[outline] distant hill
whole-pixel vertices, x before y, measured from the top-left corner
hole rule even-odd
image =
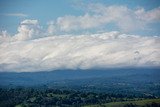
[[[97,69],[83,70],[59,70],[47,72],[24,72],[20,73],[10,72],[1,72],[0,75],[0,86],[3,87],[15,87],[19,86],[24,87],[36,87],[51,88],[66,89],[85,91],[105,92],[110,93],[117,93],[129,95],[136,95],[155,96],[160,97],[160,69],[158,68],[123,68],[119,69],[103,69],[95,70]]]
[[[19,73],[11,72],[1,72],[0,75],[0,84],[1,86],[6,85],[4,86],[11,85],[20,85],[25,86],[30,85],[28,86],[37,85],[46,84],[54,81],[71,80],[78,80],[76,79],[82,80],[92,78],[111,78],[115,77],[119,78],[120,77],[125,77],[122,79],[127,79],[134,81],[140,80],[141,81],[156,81],[160,82],[160,69],[158,68],[122,68],[120,69],[112,69],[88,70],[59,70],[47,72],[48,71],[36,72],[23,72]]]

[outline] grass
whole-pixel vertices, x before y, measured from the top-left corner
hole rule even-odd
[[[145,100],[131,101],[118,102],[114,102],[102,104],[100,105],[101,104],[92,105],[88,105],[83,107],[104,107],[102,106],[109,107],[122,107],[126,104],[131,104],[129,103],[135,104],[139,106],[142,106],[147,104],[151,104],[153,102],[159,103],[160,105],[160,99],[145,99]]]

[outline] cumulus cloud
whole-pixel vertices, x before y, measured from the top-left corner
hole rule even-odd
[[[56,29],[55,22],[53,21],[51,21],[46,24],[48,24],[48,28],[47,31],[48,35],[51,35],[57,32],[57,27]]]
[[[160,22],[160,7],[151,10],[147,10],[147,12],[144,8],[132,9],[131,9],[125,6],[114,5],[110,6],[106,6],[102,4],[91,4],[85,7],[87,7],[87,12],[83,15],[80,16],[68,15],[61,17],[57,18],[55,26],[58,26],[56,27],[60,29],[59,30],[67,32],[70,31],[75,31],[81,29],[89,29],[98,27],[105,26],[111,23],[112,23],[122,31],[127,32],[133,31],[141,29],[141,30],[146,29],[147,26],[151,23]]]
[[[47,71],[59,69],[84,69],[99,68],[122,67],[141,67],[145,66],[150,67],[160,66],[160,48],[159,37],[145,37],[132,35],[122,34],[118,32],[109,32],[107,33],[96,34],[84,35],[63,35],[48,37],[41,38],[32,40],[12,42],[4,42],[0,44],[0,71],[11,71],[22,72],[43,71]]]
[[[12,38],[8,33],[6,30],[5,31],[1,31],[0,34],[0,43],[4,42],[8,42],[12,40]]]
[[[38,20],[31,20],[27,19],[27,20],[22,21],[19,26],[17,30],[19,32],[13,36],[8,34],[8,32],[6,31],[2,31],[0,34],[0,43],[4,42],[8,42],[11,41],[9,42],[20,41],[29,40],[39,38],[46,35],[45,34],[43,31],[42,27],[39,25]]]
[[[40,33],[41,29],[40,31],[41,28],[38,23],[38,20],[25,20],[21,22],[19,27],[18,28],[18,32],[15,36],[15,39],[20,40],[25,40],[37,38],[39,37]]]

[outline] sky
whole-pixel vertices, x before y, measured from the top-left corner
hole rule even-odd
[[[26,19],[33,19],[38,20],[41,25],[42,26],[47,29],[49,23],[53,22],[57,23],[56,22],[61,16],[64,20],[67,20],[67,16],[71,16],[76,18],[73,20],[79,20],[78,18],[82,17],[86,18],[93,17],[93,18],[99,15],[103,16],[100,19],[98,16],[98,20],[104,20],[103,18],[108,19],[105,17],[116,17],[109,13],[111,12],[115,12],[114,15],[117,12],[121,13],[122,16],[117,15],[117,19],[102,21],[104,22],[93,22],[97,25],[89,25],[94,27],[86,27],[76,28],[82,30],[80,29],[90,32],[92,32],[96,30],[93,28],[100,28],[97,30],[102,31],[109,31],[116,30],[129,33],[132,34],[151,35],[159,35],[160,31],[158,30],[160,29],[159,20],[160,16],[158,10],[159,12],[160,1],[158,0],[103,0],[87,0],[89,1],[83,0],[55,0],[57,1],[49,0],[34,0],[30,1],[22,0],[14,0],[14,2],[10,0],[1,0],[0,3],[0,31],[5,30],[7,30],[9,33],[14,34],[17,32],[17,27],[19,26],[20,22]],[[78,33],[83,31],[74,30],[73,28],[62,28],[62,30],[56,32],[60,33],[64,32],[62,33],[67,33],[63,31],[65,31],[70,29],[75,31],[69,31]],[[122,24],[123,23],[127,22],[128,26],[124,25],[118,25],[118,23]],[[111,7],[115,10],[109,9],[111,10],[107,12],[107,8]],[[142,22],[134,22],[137,19]],[[60,21],[58,26],[62,27],[62,23],[61,25]],[[106,9],[106,12],[102,9]],[[122,17],[123,19],[119,19]],[[137,12],[137,14],[134,13]],[[72,23],[74,22],[69,22]]]
[[[31,0],[33,1],[25,0],[0,0],[0,72],[5,72],[9,71],[20,72],[47,71],[62,69],[83,69],[104,68],[127,67],[160,67],[160,42],[159,44],[160,36],[160,0],[87,0]]]

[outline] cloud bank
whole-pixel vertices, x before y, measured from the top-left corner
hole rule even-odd
[[[147,28],[150,24],[159,23],[160,21],[160,7],[155,8],[151,10],[145,10],[144,8],[130,9],[125,6],[107,6],[100,4],[91,4],[86,6],[85,10],[86,10],[85,14],[80,16],[68,15],[59,17],[55,20],[48,22],[48,29],[43,29],[39,24],[38,20],[30,20],[28,19],[21,22],[19,26],[15,35],[11,35],[6,31],[0,32],[0,72],[6,71],[23,72],[46,71],[56,70],[61,69],[84,69],[105,68],[128,67],[160,67],[160,36],[152,36],[130,35],[126,33],[136,30],[142,30]],[[80,34],[73,35],[72,32],[104,27],[112,23],[121,30],[118,31],[100,33]],[[65,33],[67,35],[61,35]]]
[[[86,35],[61,35],[36,39],[22,41],[6,42],[1,42],[0,47],[0,71],[30,72],[37,71],[47,71],[61,69],[90,69],[99,68],[132,67],[160,67],[160,42],[159,44],[160,38],[158,37],[148,37],[132,35],[122,34],[118,32],[109,32],[107,33],[94,34]],[[33,25],[37,22],[35,21]]]

